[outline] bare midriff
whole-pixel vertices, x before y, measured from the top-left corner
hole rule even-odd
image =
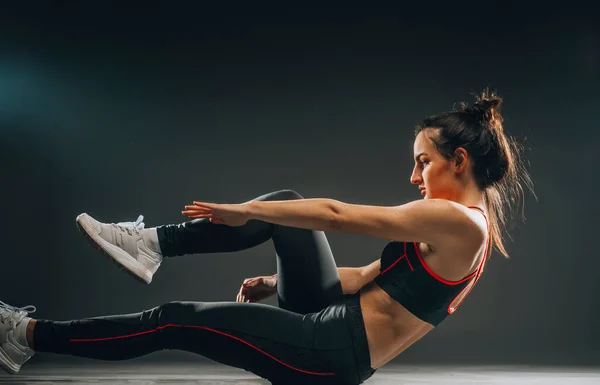
[[[390,361],[434,329],[433,325],[420,319],[410,312],[377,285],[373,280],[360,289],[360,301],[368,342],[372,368],[377,369]],[[432,247],[424,243],[418,243],[418,250],[425,265],[433,272],[438,280],[442,279],[455,282],[475,272],[487,258],[488,241],[486,239],[485,243],[470,245],[464,242],[434,251]],[[460,303],[470,290],[465,290],[455,299]],[[474,255],[473,258],[459,259],[452,257],[456,255]],[[483,221],[480,226],[488,226]],[[477,282],[472,280],[471,284]]]
[[[376,283],[370,282],[360,290],[360,300],[369,348],[372,369],[376,369],[382,366],[397,356],[432,330],[434,326],[416,317],[379,287]]]

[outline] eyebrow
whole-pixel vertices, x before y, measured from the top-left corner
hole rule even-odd
[[[418,161],[421,156],[426,155],[427,155],[427,154],[423,152],[421,153],[420,153],[414,158],[416,162],[417,161]]]

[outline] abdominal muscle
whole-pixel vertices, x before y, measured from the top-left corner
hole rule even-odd
[[[376,369],[382,366],[397,356],[432,330],[434,326],[419,319],[392,298],[372,281],[360,290],[360,300],[369,348],[372,368]]]

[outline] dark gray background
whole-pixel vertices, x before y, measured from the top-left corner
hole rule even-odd
[[[440,7],[431,2],[399,8],[254,8],[231,3],[219,8],[175,2],[168,6],[145,3],[142,8],[118,6],[109,2],[22,2],[19,10],[2,5],[0,75],[0,171],[2,210],[0,299],[17,306],[36,304],[39,318],[64,319],[138,311],[172,300],[233,301],[243,278],[275,272],[274,252],[270,243],[240,253],[182,257],[165,261],[149,287],[132,280],[87,244],[75,228],[75,216],[84,211],[103,221],[127,221],[144,213],[147,226],[184,221],[180,210],[191,201],[241,202],[275,189],[292,188],[307,197],[328,197],[351,203],[394,205],[421,198],[411,183],[413,127],[423,116],[451,109],[456,102],[472,100],[470,93],[489,86],[505,98],[504,112],[506,131],[526,140],[538,201],[527,195],[526,221],[513,230],[507,244],[512,260],[494,254],[486,273],[460,311],[397,359],[398,363],[502,363],[598,364],[600,357],[598,255],[593,249],[599,211],[593,193],[597,183],[600,35],[589,6],[519,6],[504,2],[458,3]],[[332,232],[328,236],[339,266],[360,266],[376,260],[386,241]],[[168,351],[147,358],[169,360],[183,356]]]

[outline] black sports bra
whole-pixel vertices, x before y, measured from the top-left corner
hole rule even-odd
[[[417,317],[424,321],[436,326],[457,309],[470,292],[481,275],[490,250],[491,240],[488,234],[488,246],[485,255],[477,270],[458,281],[449,281],[440,277],[429,268],[421,255],[416,242],[399,242],[393,241],[387,244],[382,252],[380,274],[374,278],[374,282],[399,303]],[[478,207],[469,206],[469,208],[479,210],[485,216],[485,212]],[[456,303],[458,299],[466,289],[467,293]]]

